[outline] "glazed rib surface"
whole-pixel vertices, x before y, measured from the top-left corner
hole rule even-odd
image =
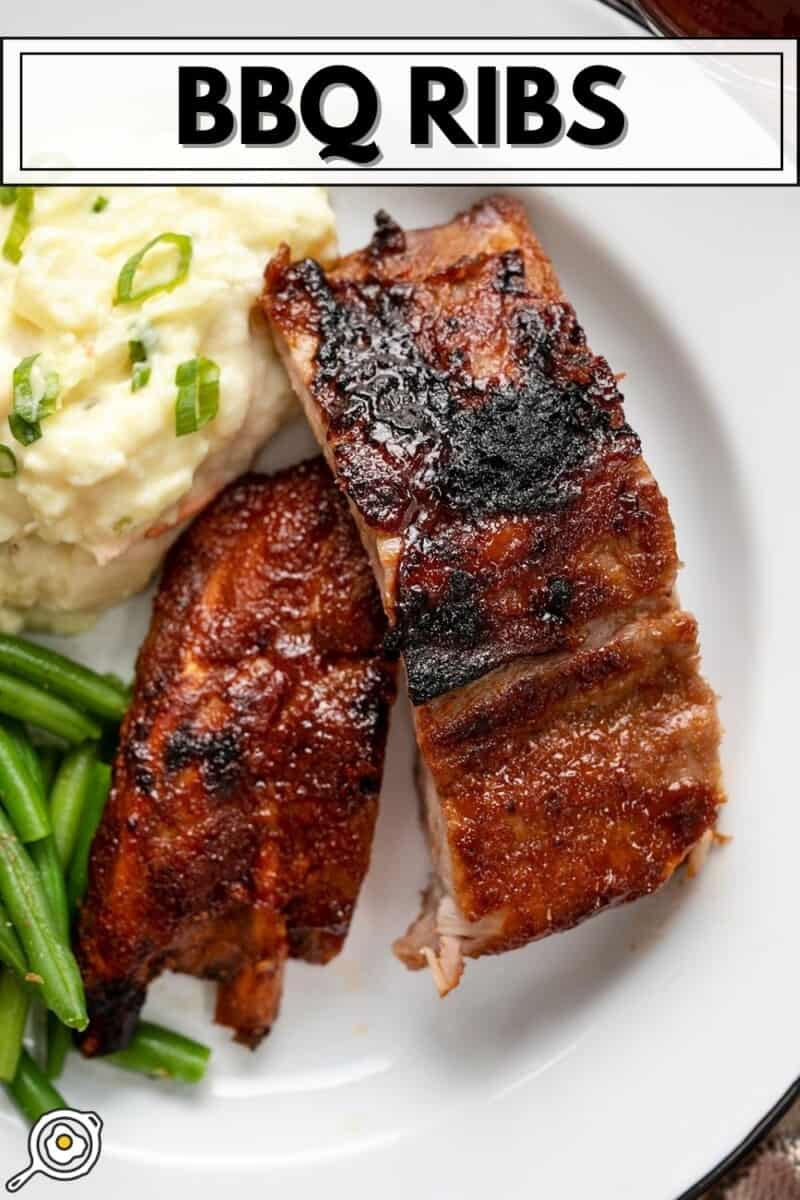
[[[166,967],[219,981],[217,1020],[234,1028],[238,1040],[254,1046],[268,1031],[278,1011],[284,963],[289,955],[323,964],[340,951],[368,863],[381,779],[388,712],[394,693],[394,668],[383,653],[385,622],[372,574],[345,504],[321,458],[273,477],[249,476],[228,488],[185,534],[168,557],[150,629],[138,660],[133,702],[123,726],[109,805],[94,845],[77,945],[92,1019],[82,1045],[86,1054],[104,1053],[126,1044],[151,980]]]
[[[678,558],[668,505],[641,455],[639,440],[626,421],[618,383],[605,359],[594,354],[519,203],[495,196],[438,228],[406,232],[380,213],[372,243],[329,270],[279,254],[267,269],[264,304],[294,384],[355,515],[378,577],[395,644],[404,657],[422,761],[423,788],[436,872],[422,916],[396,950],[410,966],[432,965],[442,992],[458,982],[461,956],[503,951],[573,924],[607,906],[654,891],[713,825],[723,796],[718,759],[719,730],[714,695],[699,674],[696,622],[673,599]]]
[[[606,361],[594,355],[519,204],[501,197],[480,205],[441,228],[405,233],[383,216],[368,249],[347,257],[327,275],[311,260],[290,265],[285,255],[269,267],[265,297],[267,310],[331,463],[384,577],[384,594],[396,644],[404,656],[412,701],[422,704],[523,655],[579,646],[588,623],[640,600],[671,591],[677,566],[674,535],[665,500],[643,462],[637,437],[626,423],[617,383]]]

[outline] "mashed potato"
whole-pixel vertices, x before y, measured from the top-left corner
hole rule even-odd
[[[32,226],[17,266],[0,257],[0,441],[14,452],[17,474],[0,480],[0,629],[29,627],[74,628],[145,585],[185,520],[201,509],[224,484],[246,469],[258,448],[275,432],[292,403],[290,388],[264,328],[252,312],[266,260],[282,240],[289,243],[294,255],[328,258],[335,252],[334,219],[322,189],[174,187],[102,189],[108,205],[94,212],[98,188],[55,187],[36,189]],[[165,231],[192,238],[192,259],[187,279],[136,304],[113,304],[118,276],[127,259]],[[55,412],[41,421],[41,438],[25,447],[12,437],[7,418],[13,406],[13,372],[22,359],[37,354],[34,377],[54,371],[59,378]],[[176,367],[201,355],[219,366],[219,408],[216,417],[197,432],[175,436]],[[135,278],[135,291],[175,272],[175,248],[162,244],[145,257]],[[150,376],[146,385],[133,392],[129,340],[141,337],[146,332]],[[0,243],[5,238],[13,209],[0,207]]]

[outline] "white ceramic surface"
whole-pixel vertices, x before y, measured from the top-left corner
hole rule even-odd
[[[706,672],[722,695],[725,769],[731,798],[721,824],[734,838],[692,883],[680,878],[657,897],[591,921],[578,930],[502,958],[470,964],[461,988],[442,1003],[426,974],[408,975],[390,955],[389,942],[413,912],[427,869],[410,777],[411,746],[407,710],[401,702],[394,718],[374,861],[345,952],[326,970],[291,964],[280,1023],[257,1055],[236,1048],[209,1025],[212,990],[190,979],[166,978],[153,987],[147,1013],[213,1043],[214,1061],[207,1084],[196,1090],[160,1086],[73,1058],[62,1085],[76,1107],[98,1109],[105,1122],[105,1156],[82,1193],[125,1197],[192,1185],[200,1198],[236,1182],[305,1200],[323,1184],[328,1195],[405,1197],[420,1188],[426,1196],[570,1197],[591,1194],[594,1200],[673,1200],[740,1141],[798,1074],[796,915],[799,820],[795,786],[797,648],[794,635],[797,408],[793,359],[800,238],[794,194],[784,190],[565,190],[525,193],[536,228],[553,255],[595,347],[626,372],[627,410],[674,511],[683,560],[682,597],[700,618]],[[480,194],[477,189],[350,189],[335,196],[345,248],[365,240],[373,208],[385,206],[404,223],[438,221]],[[68,646],[100,667],[128,672],[148,618],[144,597],[108,615],[97,630]],[[11,1170],[23,1156],[22,1129],[4,1107],[0,1111],[0,1162]],[[301,424],[287,430],[265,456],[268,466],[290,461],[312,447]]]

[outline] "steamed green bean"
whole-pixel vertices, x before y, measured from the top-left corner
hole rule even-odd
[[[4,908],[0,905],[0,962],[16,971],[19,975],[24,976],[28,970],[27,961],[24,952],[8,915]]]
[[[39,754],[34,747],[25,725],[18,721],[8,718],[3,723],[14,737],[21,757],[30,777],[42,798],[46,800],[48,794],[42,762]]]
[[[0,721],[0,800],[22,842],[32,842],[47,836],[50,832],[50,820],[44,798],[35,780],[29,772],[24,750],[13,730]]]
[[[21,1052],[30,999],[29,989],[14,971],[6,968],[0,972],[0,1081],[8,1083],[12,1081],[16,1073]]]
[[[36,748],[37,755],[40,765],[42,782],[45,794],[49,796],[62,756],[60,751],[53,745],[44,745]]]
[[[74,704],[79,708],[108,721],[120,722],[128,706],[128,698],[123,685],[107,676],[103,676],[51,650],[26,640],[8,635],[0,635],[0,670],[20,677]]]
[[[28,847],[31,859],[37,871],[55,928],[65,944],[69,942],[69,909],[64,875],[54,837],[50,836]]]
[[[4,814],[0,810],[0,899],[7,909],[27,956],[32,980],[41,981],[41,993],[45,1003],[66,1025],[83,1030],[88,1022],[82,980],[72,952],[60,935],[51,916],[48,902],[35,867]]]
[[[63,1097],[52,1085],[25,1049],[23,1049],[13,1082],[7,1086],[7,1092],[23,1115],[32,1123],[48,1112],[69,1107]]]
[[[106,763],[98,762],[94,764],[91,784],[89,788],[83,817],[78,833],[70,864],[67,882],[67,892],[70,911],[74,913],[78,904],[83,898],[87,886],[89,861],[92,842],[101,820],[109,792],[111,780],[111,769]]]
[[[80,827],[82,815],[91,784],[94,765],[96,760],[96,749],[89,744],[73,749],[64,759],[55,778],[50,799],[50,813],[54,839],[62,869],[66,869],[71,859]]]
[[[211,1053],[209,1048],[187,1037],[146,1021],[140,1021],[128,1047],[107,1056],[107,1060],[118,1066],[155,1077],[175,1079],[190,1083],[199,1082],[204,1076]]]
[[[46,1075],[51,1080],[59,1079],[63,1072],[66,1056],[72,1044],[72,1036],[70,1030],[59,1021],[52,1012],[47,1012],[46,1042]]]
[[[43,729],[71,743],[77,743],[100,738],[102,730],[97,722],[57,697],[14,676],[0,672],[0,713],[18,718]]]

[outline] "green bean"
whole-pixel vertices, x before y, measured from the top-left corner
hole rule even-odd
[[[23,639],[7,635],[0,635],[0,671],[6,671],[42,688],[105,720],[120,722],[128,706],[129,699],[119,684],[53,651]]]
[[[61,754],[57,747],[50,745],[37,746],[37,757],[40,763],[42,780],[45,796],[49,796],[56,773],[60,764]]]
[[[160,1078],[178,1079],[188,1083],[198,1083],[204,1076],[211,1053],[209,1048],[182,1035],[146,1021],[140,1021],[129,1045],[126,1049],[109,1054],[106,1060],[122,1068]]]
[[[68,873],[67,890],[69,908],[73,915],[85,893],[88,880],[88,867],[92,843],[103,814],[111,783],[111,769],[106,763],[96,762],[94,766],[83,817],[78,833]]]
[[[19,975],[24,976],[28,970],[27,960],[16,933],[5,909],[0,905],[0,962],[16,971]]]
[[[50,820],[43,796],[27,768],[24,752],[15,733],[4,724],[0,722],[0,798],[22,842],[33,842],[50,834]]]
[[[8,1083],[14,1079],[19,1061],[30,1002],[30,992],[19,976],[9,969],[4,969],[0,974],[0,1081]]]
[[[31,844],[28,850],[37,870],[56,925],[65,941],[69,939],[69,915],[64,877],[54,839],[52,834]],[[34,748],[24,727],[15,721],[13,731],[29,773],[42,797],[46,798],[47,794],[45,771],[39,755]]]
[[[71,861],[67,885],[69,913],[74,914],[85,892],[88,872],[88,864],[92,842],[103,813],[110,785],[111,769],[106,763],[95,762],[93,768],[85,806]],[[47,1052],[46,1073],[50,1079],[58,1079],[62,1073],[66,1056],[72,1042],[70,1031],[49,1012],[47,1024]]]
[[[69,1107],[61,1095],[52,1085],[28,1053],[23,1049],[16,1075],[12,1083],[7,1086],[7,1093],[30,1123],[34,1123],[47,1112]]]
[[[45,896],[54,925],[61,939],[67,944],[69,940],[69,909],[64,875],[54,836],[49,836],[29,846],[30,857],[37,871],[43,892]]]
[[[66,941],[69,935],[69,920],[64,879],[54,839],[52,834],[32,844],[29,848],[29,853],[38,872],[41,884],[49,905],[51,914],[62,937]],[[14,732],[29,771],[40,793],[46,798],[46,779],[42,762],[24,728],[15,723]]]
[[[50,913],[48,903],[34,864],[16,836],[4,814],[0,810],[0,899],[6,907],[26,952],[32,977],[41,979],[42,996],[46,1004],[69,1027],[84,1029],[88,1023],[83,988],[77,964],[68,946],[58,934]]]
[[[100,726],[93,720],[61,700],[19,678],[5,674],[0,674],[0,713],[22,719],[72,743],[98,739],[102,732]]]
[[[53,835],[62,869],[66,869],[72,857],[92,777],[93,769],[96,759],[96,749],[89,744],[73,749],[63,760],[53,785],[50,804]]]
[[[30,777],[42,797],[46,799],[48,792],[45,781],[41,759],[34,747],[24,724],[8,717],[3,723],[15,739],[21,756]]]
[[[47,1016],[46,1051],[46,1075],[51,1080],[59,1079],[63,1072],[66,1056],[72,1044],[72,1036],[70,1030],[59,1021],[50,1011]]]
[[[133,683],[126,683],[122,677],[113,672],[103,672],[101,679],[115,689],[121,697],[125,700],[126,708],[130,705],[133,687]]]

